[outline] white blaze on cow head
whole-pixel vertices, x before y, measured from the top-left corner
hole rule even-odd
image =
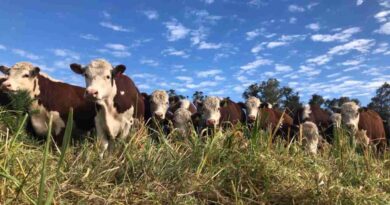
[[[311,108],[309,104],[306,104],[304,107],[302,115],[302,120],[305,120],[309,118],[311,113],[312,113]]]
[[[116,94],[117,90],[114,80],[117,75],[124,73],[126,68],[124,65],[120,65],[113,67],[110,63],[105,60],[101,59],[92,60],[91,63],[84,67],[78,64],[71,64],[70,66],[73,71],[78,74],[84,75],[86,84],[86,91],[85,96],[90,99],[98,103],[103,102],[104,100],[113,98]]]
[[[361,108],[354,102],[346,102],[348,103],[344,103],[341,107],[341,112],[342,124],[344,125],[354,133],[358,130],[359,116],[360,116],[359,112],[359,108]]]
[[[341,127],[341,123],[342,119],[341,114],[337,113],[333,113],[330,118],[331,118],[331,120],[333,124],[336,128],[340,128]]]
[[[221,100],[220,98],[211,96],[212,97],[207,97],[202,104],[201,108],[202,118],[205,122],[207,126],[215,126],[219,125],[219,123],[221,116],[220,110],[221,106]]]
[[[0,66],[0,71],[7,75],[7,79],[1,85],[2,89],[8,91],[13,92],[17,91],[24,90],[28,91],[32,96],[38,94],[39,92],[38,88],[36,87],[38,86],[37,77],[40,71],[40,68],[34,66],[30,63],[26,62],[20,62],[9,68],[5,66]]]
[[[157,90],[153,92],[150,97],[150,108],[153,116],[160,120],[165,119],[166,112],[168,111],[169,105],[169,96],[166,91],[161,90]]]
[[[191,104],[189,100],[187,99],[181,99],[180,102],[180,108],[189,109]]]
[[[247,116],[249,122],[254,122],[256,120],[259,113],[259,108],[260,110],[261,101],[257,98],[252,96],[248,98],[245,103],[245,107]]]
[[[316,154],[320,136],[319,134],[318,127],[312,122],[308,121],[302,124],[302,130],[303,138],[305,141],[305,145],[306,149],[309,153]]]
[[[175,111],[173,121],[174,126],[178,131],[180,135],[184,136],[188,134],[189,134],[190,128],[191,117],[192,113],[186,109],[184,108],[180,108]]]

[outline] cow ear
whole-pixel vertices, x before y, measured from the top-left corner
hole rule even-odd
[[[38,75],[40,71],[40,68],[38,67],[34,67],[32,71],[31,72],[31,76],[33,76],[33,77]]]
[[[79,64],[74,63],[70,64],[70,67],[72,71],[78,74],[83,74],[85,72],[85,68],[84,68]]]
[[[8,75],[9,75],[10,71],[10,68],[6,66],[2,65],[0,66],[0,70],[3,74]]]
[[[114,77],[118,75],[119,74],[123,74],[125,72],[126,68],[126,66],[122,64],[119,65],[118,65],[112,70],[112,74]]]
[[[149,97],[147,93],[142,92],[141,95],[143,99],[144,100],[148,100]]]
[[[226,99],[221,100],[220,105],[220,107],[226,107],[228,104],[229,99],[227,98],[228,99],[224,98]]]
[[[240,108],[242,109],[246,109],[246,107],[245,103],[241,102],[239,102],[237,103]]]

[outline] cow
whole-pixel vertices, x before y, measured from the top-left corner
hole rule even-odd
[[[318,146],[319,142],[321,138],[318,128],[315,123],[309,121],[305,121],[307,122],[302,123],[302,132],[304,145],[307,152],[313,154],[317,154]]]
[[[196,112],[197,117],[193,115],[193,119],[200,117],[200,122],[193,122],[201,126],[199,127],[204,127],[215,128],[223,124],[226,128],[227,124],[236,124],[240,122],[245,122],[245,114],[242,110],[239,105],[228,98],[222,99],[218,97],[209,96],[202,102],[198,103],[199,108],[197,114]]]
[[[270,128],[274,130],[279,126],[277,134],[281,135],[284,137],[290,137],[292,133],[291,129],[293,126],[293,120],[287,113],[283,113],[276,109],[274,109],[270,103],[263,103],[256,97],[252,96],[247,99],[245,103],[239,103],[242,109],[246,110],[246,121],[249,127],[252,127],[259,117],[261,121],[260,128],[265,129]],[[281,122],[279,125],[279,120]],[[290,135],[287,134],[290,133]]]
[[[99,143],[100,152],[99,156],[103,158],[104,154],[111,142],[117,138],[124,138],[128,136],[130,129],[133,125],[135,120],[142,120],[144,116],[144,104],[143,97],[134,83],[128,76],[124,75],[127,66],[121,64],[114,67],[107,61],[103,59],[96,59],[91,61],[88,65],[84,66],[74,63],[70,65],[71,70],[77,74],[83,75],[86,83],[85,98],[95,103],[97,112],[95,119],[96,132]]]
[[[181,136],[188,136],[191,134],[192,120],[192,113],[187,108],[181,107],[174,112],[173,117],[173,124],[175,128]]]
[[[332,116],[331,114],[330,118],[332,122],[334,127],[336,128],[340,128],[341,126],[341,122],[342,118],[340,113],[332,113]]]
[[[169,107],[169,97],[167,92],[163,90],[155,90],[149,95],[145,93],[142,93],[143,99],[144,99],[145,115],[145,120],[148,121],[152,118],[154,117],[157,121],[165,120]]]
[[[323,109],[318,105],[313,105],[315,104],[309,105],[309,104],[298,109],[294,117],[294,123],[295,125],[299,125],[307,121],[313,122],[318,128],[321,136],[325,138],[330,143],[333,139],[333,124],[330,113],[327,111]]]
[[[362,108],[354,102],[345,102],[341,107],[342,125],[346,127],[355,137],[360,136],[360,137],[356,139],[365,139],[363,144],[373,144],[377,145],[378,150],[383,150],[386,146],[386,141],[385,130],[383,125],[383,121],[379,115],[379,114],[372,110],[366,108]]]
[[[197,107],[187,99],[181,99],[177,96],[171,96],[169,99],[169,105],[170,103],[169,112],[170,110],[173,114],[177,109],[181,108],[184,108],[191,112],[193,114],[197,112]]]
[[[24,90],[28,92],[33,101],[29,108],[31,125],[34,132],[38,136],[42,137],[47,136],[49,120],[52,116],[52,131],[53,137],[56,143],[61,144],[63,139],[64,130],[70,108],[73,108],[74,112],[73,121],[74,119],[74,136],[81,136],[94,128],[94,118],[96,114],[94,107],[94,103],[86,101],[83,96],[85,91],[83,88],[57,81],[40,72],[40,68],[28,62],[18,62],[10,68],[5,66],[0,66],[0,71],[8,76],[6,80],[1,83],[1,88],[7,92],[15,92]]]

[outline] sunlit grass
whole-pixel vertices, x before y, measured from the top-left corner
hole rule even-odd
[[[252,129],[239,125],[225,131],[216,131],[212,137],[198,137],[195,133],[185,138],[172,134],[165,136],[159,131],[159,142],[151,139],[145,126],[141,125],[139,129],[132,131],[128,140],[117,140],[115,146],[102,161],[99,157],[93,139],[63,147],[59,150],[52,146],[53,141],[38,142],[24,132],[23,114],[16,118],[6,111],[0,111],[0,119],[2,124],[18,123],[17,127],[0,133],[0,204],[41,204],[53,202],[57,204],[243,204],[388,204],[390,200],[390,158],[388,153],[379,157],[371,151],[357,146],[343,130],[337,130],[334,145],[325,147],[315,156],[306,153],[299,141],[289,142],[282,140],[271,131],[261,131],[256,125]],[[72,125],[71,120],[67,121],[68,130]]]

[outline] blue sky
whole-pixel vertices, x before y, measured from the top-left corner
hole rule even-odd
[[[20,61],[30,61],[55,78],[74,84],[84,85],[83,79],[70,71],[69,64],[75,62],[85,64],[96,58],[105,58],[115,65],[120,63],[127,66],[127,74],[131,76],[142,91],[149,93],[155,89],[175,89],[179,93],[190,97],[195,90],[203,90],[207,95],[229,96],[236,100],[241,100],[241,94],[248,85],[274,77],[281,81],[282,85],[287,85],[299,91],[304,102],[314,93],[329,97],[349,96],[359,98],[364,104],[368,102],[379,86],[390,79],[390,0],[320,0],[316,1],[262,0],[171,0],[157,1],[153,0],[111,1],[35,1],[1,0],[0,25],[0,64],[11,65]]]

